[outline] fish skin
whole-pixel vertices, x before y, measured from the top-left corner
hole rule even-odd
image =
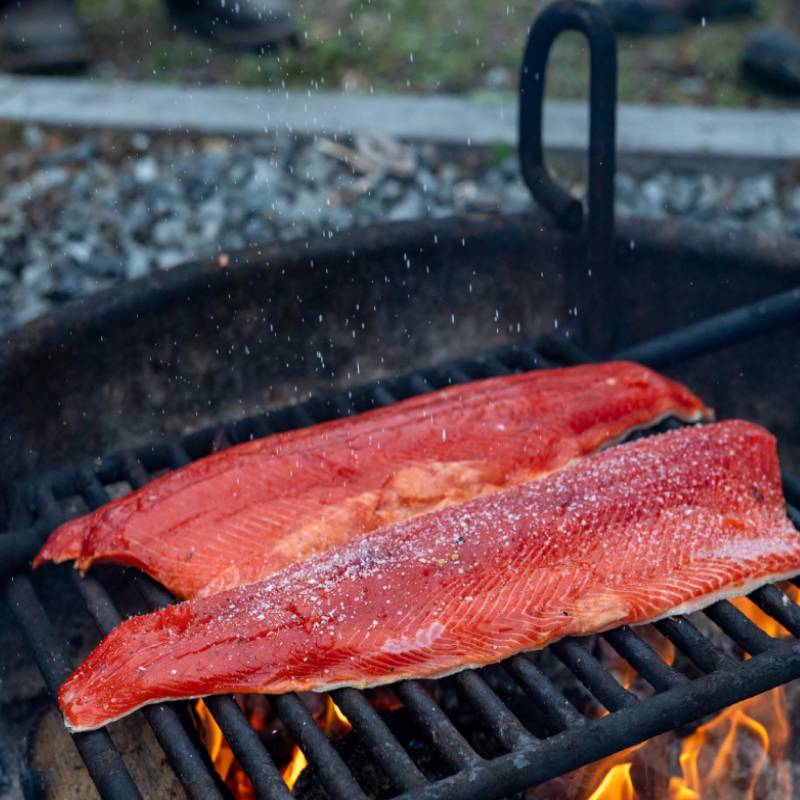
[[[90,655],[62,687],[58,700],[68,726],[77,731],[96,728],[152,702],[230,692],[282,692],[372,686],[408,678],[433,677],[504,659],[519,651],[539,649],[565,636],[594,634],[622,624],[637,624],[696,609],[800,572],[800,536],[786,516],[774,437],[759,426],[740,420],[678,430],[615,447],[575,462],[545,478],[393,525],[286,569],[260,583],[185,602],[122,622]]]
[[[261,579],[291,564],[382,526],[535,478],[616,440],[633,428],[647,426],[672,413],[690,421],[712,413],[685,387],[630,361],[531,372],[452,387],[352,417],[248,442],[190,464],[55,530],[33,562],[74,560],[83,572],[95,562],[114,561],[139,567],[180,597],[202,596]]]

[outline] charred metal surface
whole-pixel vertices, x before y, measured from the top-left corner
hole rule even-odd
[[[544,217],[532,214],[502,217],[467,217],[385,225],[307,242],[292,242],[231,254],[229,267],[221,270],[215,262],[189,264],[71,304],[49,318],[12,333],[0,355],[0,475],[9,477],[202,427],[221,418],[236,418],[301,398],[316,390],[352,385],[543,333],[563,332],[570,322],[565,275],[580,262],[581,242],[558,231]],[[620,284],[614,301],[622,347],[800,284],[800,243],[673,221],[620,220],[615,253]],[[800,433],[792,423],[793,392],[783,377],[793,360],[795,330],[788,329],[672,370],[726,414],[753,417],[779,433],[792,466],[800,465]]]
[[[401,372],[474,351],[567,322],[562,271],[574,246],[537,218],[496,219],[471,217],[375,227],[305,242],[291,242],[231,254],[226,270],[211,262],[190,264],[83,300],[13,334],[0,355],[0,475],[14,475],[207,424],[300,399],[315,390],[363,382],[379,374]]]

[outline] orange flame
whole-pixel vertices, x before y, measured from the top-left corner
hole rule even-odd
[[[254,788],[227,742],[223,734],[203,700],[197,700],[194,706],[201,739],[218,775],[226,784],[237,800],[249,800],[255,796]],[[315,715],[318,725],[330,739],[340,738],[349,733],[352,728],[347,718],[335,703],[326,695],[324,709],[321,704]],[[281,770],[281,774],[290,791],[308,764],[306,757],[298,746],[294,745],[289,760]],[[262,730],[266,726],[263,705],[248,709],[249,721],[255,730]]]
[[[201,739],[217,772],[222,780],[226,779],[235,758],[222,732],[202,699],[195,702],[195,712],[200,722],[199,729]]]
[[[308,762],[305,756],[298,746],[294,745],[292,755],[289,762],[281,771],[281,775],[289,790],[292,790],[300,776],[307,766]]]
[[[787,761],[791,732],[784,689],[780,687],[725,709],[683,740],[678,761],[681,775],[669,777],[666,795],[670,800],[713,800],[771,798],[787,800],[793,796],[792,780]],[[639,794],[632,777],[633,760],[619,763],[620,753],[594,765],[591,774],[594,778],[584,797],[588,800],[643,800],[650,794]],[[770,636],[787,636],[788,632],[777,622],[746,598],[738,598],[732,601],[737,608]],[[627,688],[635,675],[624,663],[616,663],[612,655],[610,664]],[[646,758],[648,748],[656,739],[624,753],[626,758]],[[656,640],[648,638],[649,643],[670,663],[675,652],[659,650]],[[793,600],[797,600],[798,590],[792,586],[784,588]],[[768,776],[766,769],[769,764],[771,768]]]
[[[347,718],[331,698],[327,695],[324,715],[318,720],[318,724],[329,739],[341,738],[352,730],[352,726]],[[295,745],[290,760],[280,773],[291,791],[308,763],[301,749]]]
[[[203,700],[199,699],[195,703],[194,708],[198,723],[198,728],[202,742],[208,753],[215,770],[219,776],[228,786],[237,800],[250,800],[255,797],[254,787],[236,758],[221,730]]]
[[[631,776],[632,762],[626,762],[612,767],[607,773],[600,784],[587,800],[607,800],[611,798],[618,800],[635,800],[636,795]]]

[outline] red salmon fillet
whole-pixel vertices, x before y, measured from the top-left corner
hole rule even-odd
[[[688,389],[640,365],[622,362],[542,371],[480,381],[435,392],[363,414],[246,443],[193,463],[56,530],[33,562],[74,560],[82,571],[96,561],[114,561],[139,567],[181,597],[204,595],[261,579],[284,567],[380,527],[541,476],[618,439],[633,428],[651,425],[670,413],[692,421],[710,413]]]
[[[786,516],[774,438],[763,428],[740,420],[676,431],[619,446],[575,462],[548,477],[391,526],[290,567],[260,583],[173,606],[122,622],[93,652],[61,688],[59,702],[69,726],[76,730],[94,729],[152,702],[226,692],[280,692],[374,686],[406,678],[438,676],[504,659],[519,651],[537,649],[568,635],[583,635],[687,612],[800,572],[800,536]]]

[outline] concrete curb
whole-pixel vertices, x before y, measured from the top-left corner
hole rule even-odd
[[[0,120],[81,127],[103,127],[158,131],[194,131],[225,134],[251,134],[282,130],[303,134],[345,135],[359,131],[387,134],[399,138],[431,141],[454,145],[516,144],[516,101],[483,100],[448,96],[365,95],[341,93],[272,92],[266,90],[88,81],[81,79],[1,77],[0,82]],[[800,161],[800,112],[764,110],[753,111],[669,106],[623,105],[619,109],[618,144],[621,161],[684,163],[703,169],[713,161],[772,167]],[[587,112],[583,103],[550,101],[545,111],[545,135],[548,151],[575,156],[586,151]]]

